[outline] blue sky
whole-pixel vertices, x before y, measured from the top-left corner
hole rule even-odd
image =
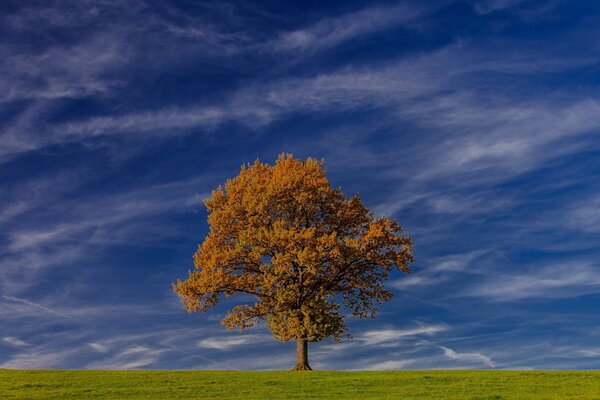
[[[224,331],[219,322],[233,300],[204,315],[185,313],[169,285],[192,268],[192,254],[208,230],[202,199],[219,184],[238,173],[240,165],[258,158],[271,163],[280,152],[326,159],[329,179],[349,196],[357,192],[376,214],[397,217],[416,245],[413,275],[394,274],[389,281],[396,298],[381,308],[378,319],[348,322],[355,339],[337,344],[327,341],[310,346],[310,364],[317,369],[423,369],[427,368],[600,369],[600,88],[600,3],[593,1],[558,1],[500,0],[381,2],[207,2],[79,1],[2,1],[0,15],[0,368],[284,369],[294,365],[294,344],[277,342],[261,327],[242,333]]]

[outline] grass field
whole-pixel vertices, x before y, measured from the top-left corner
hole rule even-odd
[[[0,399],[236,399],[240,400],[253,399],[484,399],[492,400],[509,399],[600,399],[600,372],[580,371],[557,372],[483,371],[404,371],[382,372],[336,372],[330,371],[304,372],[246,372],[224,371],[40,371],[0,370]]]

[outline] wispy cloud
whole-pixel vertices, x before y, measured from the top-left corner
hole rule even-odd
[[[29,344],[24,341],[15,337],[12,337],[9,336],[2,338],[2,342],[3,342],[12,346],[18,347],[29,346],[27,345]]]
[[[564,223],[568,226],[575,229],[594,234],[600,232],[600,197],[590,198],[583,201],[579,201],[570,208],[564,215]]]
[[[377,362],[370,365],[365,368],[360,368],[369,371],[393,370],[400,370],[409,367],[420,360],[399,360],[393,361],[389,360],[387,361]]]
[[[152,349],[142,346],[134,346],[120,351],[101,361],[91,363],[87,368],[94,369],[115,369],[119,370],[124,369],[138,369],[148,367],[158,362],[160,359],[161,354],[168,350],[164,349]]]
[[[21,54],[11,57],[12,62],[0,66],[0,72],[4,76],[0,83],[1,94],[0,101],[10,101],[20,99],[51,99],[83,97],[103,93],[120,82],[102,77],[104,73],[121,67],[125,61],[122,54],[127,52],[121,48],[118,41],[105,38],[96,38],[90,43],[84,43],[74,48],[54,48],[47,50],[44,54],[30,55]],[[33,77],[38,77],[42,79],[41,83]]]
[[[37,308],[46,312],[57,316],[66,318],[71,319],[75,318],[65,313],[59,312],[54,310],[37,303],[24,299],[11,296],[2,295],[2,298],[9,301],[21,303],[29,306]]]
[[[600,357],[600,348],[594,348],[596,349],[591,349],[579,350],[580,354],[587,357]]]
[[[600,272],[597,265],[584,262],[580,263],[569,261],[564,263],[534,267],[530,267],[524,271],[518,271],[511,274],[499,274],[488,279],[465,290],[464,295],[485,298],[497,301],[513,301],[527,299],[543,299],[576,297],[600,291]]]
[[[99,343],[88,343],[89,347],[98,352],[103,353],[109,351],[109,347],[101,344]]]
[[[310,26],[297,30],[283,33],[277,38],[266,45],[267,49],[277,52],[313,52],[333,47],[355,38],[360,37],[394,28],[405,27],[427,12],[432,10],[431,6],[427,7],[422,4],[401,2],[397,4],[385,6],[377,5],[368,7],[358,11],[331,18],[325,18]]]
[[[513,7],[525,2],[525,0],[479,0],[474,2],[474,9],[480,14],[487,14],[492,12],[501,10]]]
[[[363,332],[357,340],[362,341],[364,345],[370,346],[389,345],[394,345],[404,338],[422,335],[429,336],[433,335],[437,333],[446,331],[450,328],[446,325],[436,324],[438,325],[426,325],[413,328],[399,329],[390,329],[374,330]]]
[[[46,349],[37,349],[39,350],[28,351],[24,351],[18,354],[16,357],[12,358],[5,362],[0,364],[0,368],[21,369],[45,369],[60,368],[69,357],[79,353],[79,350],[69,350],[53,351]]]
[[[470,363],[482,363],[489,367],[494,368],[495,364],[491,358],[481,353],[461,353],[457,352],[452,349],[446,347],[440,346],[440,347],[444,352],[444,356],[450,359]]]
[[[537,20],[546,17],[546,14],[554,10],[561,2],[560,0],[548,0],[541,2],[533,2],[525,0],[472,0],[474,10],[481,15],[486,15],[494,12],[505,11],[513,13],[517,15],[517,17],[527,21],[532,20]]]
[[[124,356],[128,356],[133,354],[146,353],[152,351],[148,348],[143,346],[134,346],[126,349],[122,351],[121,352],[120,354]]]
[[[229,336],[221,336],[206,338],[199,341],[198,346],[202,348],[221,350],[228,350],[236,347],[268,341],[272,341],[274,339],[266,335],[245,334],[235,337]]]
[[[473,262],[491,251],[482,249],[459,254],[449,255],[432,259],[421,269],[415,271],[407,277],[402,277],[391,284],[398,289],[413,289],[421,287],[425,285],[435,285],[452,278],[458,274],[463,274],[467,272],[474,273],[484,273],[481,265],[471,271],[469,270],[469,266],[473,265]]]

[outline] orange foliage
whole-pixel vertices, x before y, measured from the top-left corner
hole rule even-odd
[[[194,256],[196,270],[189,272],[189,278],[172,286],[189,312],[203,312],[217,304],[222,295],[229,297],[237,293],[246,293],[255,297],[255,303],[234,307],[222,321],[226,328],[243,330],[264,319],[275,338],[284,342],[292,339],[314,342],[330,336],[339,341],[346,332],[341,304],[357,318],[375,317],[379,304],[392,299],[392,293],[383,287],[393,267],[410,273],[409,265],[413,260],[411,239],[400,235],[402,230],[397,221],[386,218],[377,218],[364,207],[358,196],[347,199],[339,188],[332,188],[325,174],[323,163],[311,158],[304,161],[282,154],[273,166],[257,161],[242,167],[240,175],[227,181],[224,189],[219,186],[205,202],[209,215],[210,232]]]

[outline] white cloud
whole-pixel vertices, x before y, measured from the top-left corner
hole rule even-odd
[[[98,352],[103,353],[107,352],[109,351],[109,347],[98,343],[88,343],[89,347]]]
[[[495,367],[495,363],[493,362],[491,358],[481,353],[460,353],[446,347],[440,346],[440,347],[444,352],[444,356],[450,359],[459,361],[463,362],[474,363],[482,363],[492,368]]]
[[[162,354],[169,351],[168,349],[160,348],[153,349],[145,346],[136,345],[131,347],[127,347],[108,357],[88,364],[85,368],[90,369],[115,369],[119,370],[132,369],[138,369],[147,367],[160,361]]]
[[[219,336],[203,339],[198,342],[198,346],[202,348],[214,349],[219,350],[227,350],[236,347],[267,341],[272,339],[265,335],[249,335],[245,335],[237,336],[238,337],[224,336]]]
[[[586,357],[600,357],[600,348],[595,348],[593,349],[585,349],[579,350],[579,354]]]
[[[439,258],[432,262],[432,265],[429,269],[436,272],[460,272],[465,270],[472,261],[484,254],[489,252],[489,250],[476,250],[469,252],[465,253],[446,256]]]
[[[525,270],[518,270],[511,274],[497,274],[466,290],[462,295],[485,298],[496,301],[513,301],[525,299],[543,299],[576,297],[600,291],[600,271],[596,265],[586,263],[566,262],[565,263],[537,267],[530,267]]]
[[[102,93],[119,84],[119,82],[105,79],[102,75],[123,65],[126,59],[123,55],[129,53],[123,49],[121,42],[110,37],[95,37],[89,42],[84,42],[76,46],[63,48],[59,47],[51,48],[40,54],[31,54],[17,53],[10,55],[11,62],[0,64],[0,74],[4,77],[0,81],[0,102],[12,101],[19,99],[43,99],[78,98]]]
[[[464,272],[469,269],[473,262],[491,250],[481,249],[459,254],[455,254],[432,259],[421,270],[413,271],[411,275],[399,279],[392,282],[392,286],[398,289],[410,289],[415,286],[420,287],[427,285],[434,285],[447,280],[451,278],[453,274]],[[483,272],[480,265],[478,268],[474,268],[470,273],[479,273]]]
[[[439,282],[441,280],[438,278],[425,276],[423,273],[417,273],[413,271],[411,275],[395,280],[390,285],[397,289],[411,288],[417,286],[427,285],[431,285]]]
[[[361,341],[367,346],[394,345],[403,338],[422,335],[430,336],[437,333],[445,331],[449,329],[447,325],[436,324],[438,325],[428,325],[405,329],[387,329],[366,331],[360,335],[357,339]]]
[[[265,48],[278,52],[316,51],[333,47],[360,36],[408,25],[430,10],[416,4],[399,3],[391,6],[372,6],[359,11],[346,14],[340,16],[323,19],[312,25],[295,31],[285,32],[273,41],[266,44]]]
[[[416,360],[388,360],[390,361],[377,362],[369,365],[361,369],[369,371],[392,370],[399,370],[404,369],[414,364]]]
[[[4,362],[0,363],[0,368],[15,369],[45,369],[64,368],[67,362],[71,359],[80,355],[82,346],[66,347],[61,346],[60,348],[47,344],[24,347],[23,350]]]
[[[8,336],[8,337],[1,338],[3,342],[8,344],[12,346],[19,347],[28,346],[28,344],[26,342],[15,337],[12,337]]]
[[[135,346],[122,350],[121,355],[125,356],[135,354],[142,353],[146,353],[150,351],[150,349],[146,347],[142,346]]]

